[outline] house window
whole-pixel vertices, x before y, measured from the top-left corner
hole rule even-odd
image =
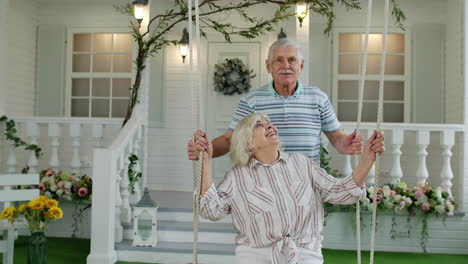
[[[72,53],[71,62],[71,94],[70,113],[72,117],[98,117],[113,118],[124,117],[126,112],[130,94],[129,88],[131,87],[132,75],[132,54],[133,46],[132,35],[128,33],[73,33]]]
[[[356,121],[357,117],[358,103],[358,96],[361,62],[364,54],[365,34],[359,33],[348,33],[341,32],[336,35],[335,40],[338,45],[335,46],[334,89],[334,96],[333,100],[339,121]],[[392,33],[387,35],[387,52],[385,64],[384,89],[383,100],[383,122],[408,122],[409,116],[408,80],[407,59],[408,54],[405,34],[396,33]],[[382,34],[369,34],[369,41],[366,78],[365,81],[362,114],[362,122],[376,122],[377,118],[378,95],[382,46]]]

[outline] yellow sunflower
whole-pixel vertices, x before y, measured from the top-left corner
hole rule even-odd
[[[58,207],[58,201],[57,201],[54,199],[47,199],[49,200],[45,201],[45,204],[46,208],[50,208],[49,209],[54,207]]]
[[[14,215],[14,214],[16,210],[14,206],[9,206],[8,208],[4,209],[0,217],[0,219],[7,219],[11,220]]]
[[[44,205],[44,201],[40,200],[37,198],[33,200],[31,200],[28,204],[29,208],[31,208],[33,210],[39,210],[43,209],[45,204]]]
[[[28,207],[28,203],[24,203],[26,204],[21,204],[23,205],[19,206],[18,211],[18,213],[22,214]]]
[[[63,212],[60,208],[56,207],[54,207],[49,210],[49,214],[55,219],[59,219],[63,217]]]

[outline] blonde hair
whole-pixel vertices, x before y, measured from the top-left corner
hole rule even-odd
[[[270,122],[270,118],[266,114],[260,113],[254,113],[247,116],[240,120],[235,129],[233,133],[231,138],[230,153],[230,159],[234,162],[236,166],[242,166],[247,165],[252,156],[254,150],[254,146],[252,141],[252,137],[253,131],[255,125],[259,120],[264,119]]]

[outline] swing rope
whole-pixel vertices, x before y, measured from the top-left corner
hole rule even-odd
[[[200,129],[204,131],[205,123],[203,111],[202,80],[202,75],[200,63],[201,52],[200,51],[200,31],[199,8],[199,0],[188,0],[188,21],[189,43],[190,76],[190,83],[192,103],[192,121],[193,133]],[[200,152],[198,161],[193,161],[192,165],[193,175],[193,259],[192,264],[198,264],[198,241],[199,225],[200,203],[200,186],[201,180],[203,152]],[[194,84],[194,75],[195,75],[193,63],[193,51],[192,26],[193,22],[192,7],[192,1],[194,1],[195,17],[195,30],[197,66],[196,73],[196,88]]]
[[[384,19],[384,30],[382,40],[382,47],[380,71],[378,99],[377,122],[377,131],[381,131],[381,124],[383,117],[383,97],[384,79],[385,71],[386,51],[388,28],[389,0],[385,0]],[[357,135],[359,135],[359,129],[361,121],[362,113],[363,94],[365,82],[365,77],[367,68],[368,46],[371,20],[372,6],[372,0],[368,1],[366,32],[365,39],[364,55],[361,62],[362,63],[361,74],[359,82],[358,113],[357,121],[356,125]],[[372,219],[370,245],[370,264],[374,264],[375,239],[377,215],[377,200],[375,196],[372,206]],[[361,264],[361,239],[360,232],[361,234],[360,225],[360,201],[357,201],[356,206],[356,226],[357,234],[356,238],[357,244],[357,256],[358,264]],[[380,154],[378,153],[376,157],[375,166],[374,187],[376,190],[379,185],[380,161]],[[355,166],[358,162],[358,157],[355,155]]]

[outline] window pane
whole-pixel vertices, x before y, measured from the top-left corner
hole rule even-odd
[[[93,56],[93,72],[110,72],[111,68],[111,55],[109,54],[96,54],[94,55]]]
[[[73,51],[76,52],[90,52],[91,50],[91,34],[74,34],[73,39]]]
[[[386,81],[384,85],[384,100],[396,100],[403,101],[404,99],[404,82],[396,81]]]
[[[384,117],[383,118],[385,122],[404,122],[404,107],[403,103],[384,103],[384,107],[383,112]]]
[[[96,52],[111,52],[112,50],[112,34],[94,34],[93,43],[93,51]]]
[[[345,52],[359,52],[361,51],[360,42],[360,34],[340,34],[339,37],[339,51],[340,53]]]
[[[387,38],[387,52],[390,53],[404,53],[405,51],[405,35],[403,34],[389,34]]]
[[[109,99],[92,99],[91,114],[92,117],[109,117]]]
[[[90,72],[90,55],[82,54],[74,54],[73,57],[73,62],[72,71],[75,72]]]
[[[340,80],[338,83],[338,100],[358,100],[358,96],[359,82],[350,80]],[[378,100],[378,85],[379,87],[378,81],[365,81],[364,93],[363,96],[364,100]]]
[[[362,117],[361,117],[363,122],[376,122],[377,118],[377,112],[378,104],[376,103],[363,103],[362,112]],[[353,121],[355,121],[357,120],[356,116]]]
[[[114,52],[131,52],[132,48],[132,35],[130,34],[114,34]]]
[[[88,117],[89,115],[89,100],[87,99],[72,99],[71,110],[71,115],[74,117]]]
[[[113,99],[112,102],[112,117],[125,117],[126,111],[127,111],[128,101],[130,100],[126,99]]]
[[[89,87],[90,89],[89,83],[89,79],[87,78],[73,78],[72,81],[72,96],[89,96]]]
[[[385,74],[398,75],[404,75],[405,70],[404,66],[405,66],[404,56],[388,56],[386,57],[385,70]]]
[[[359,72],[359,59],[360,61],[359,55],[339,55],[339,74],[358,74]]]
[[[369,34],[368,51],[370,53],[381,53],[382,51],[382,34]],[[364,52],[365,38],[365,34],[363,34],[362,37],[362,42],[363,50]]]
[[[132,59],[130,54],[114,54],[113,61],[113,72],[131,72]]]
[[[112,80],[112,96],[115,97],[130,97],[130,92],[129,90],[131,86],[131,79],[129,78],[118,78]]]
[[[110,95],[110,79],[106,78],[96,78],[98,79],[93,79],[92,84],[92,96],[102,96],[109,97]]]
[[[349,102],[339,102],[338,105],[338,119],[341,121],[356,121],[357,117],[357,103]]]

